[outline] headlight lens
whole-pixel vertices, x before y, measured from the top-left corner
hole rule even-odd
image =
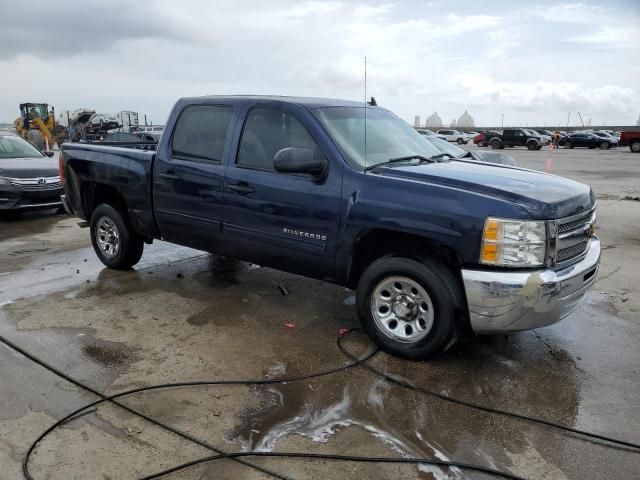
[[[3,177],[0,177],[0,185],[9,185],[10,183],[8,179]]]
[[[510,267],[525,267],[540,266],[544,264],[546,253],[546,223],[542,221],[526,221],[510,220],[488,217],[485,222],[480,257],[480,263],[490,265]]]

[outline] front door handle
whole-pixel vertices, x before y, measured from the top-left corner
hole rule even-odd
[[[180,177],[174,173],[170,171],[167,171],[169,172],[159,174],[160,177],[168,181],[172,181],[170,182],[176,181],[180,179]]]
[[[228,185],[229,190],[233,191],[241,195],[246,195],[246,194],[254,192],[254,188],[249,186],[246,182],[242,182],[241,183]]]

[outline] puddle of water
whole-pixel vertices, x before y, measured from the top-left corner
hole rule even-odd
[[[243,450],[272,451],[289,436],[301,436],[318,443],[327,443],[344,429],[355,428],[371,438],[374,443],[406,458],[413,457],[449,458],[443,450],[432,445],[421,432],[428,431],[430,422],[426,415],[427,408],[424,398],[418,398],[411,392],[393,387],[381,378],[364,384],[338,381],[334,378],[308,382],[299,382],[255,387],[251,390],[260,400],[260,406],[246,409],[239,414],[239,425],[226,433],[225,438],[228,442],[239,444]],[[429,465],[417,465],[416,470],[438,480],[466,478],[459,470],[445,471]],[[284,375],[286,366],[279,362],[267,370],[270,377]]]

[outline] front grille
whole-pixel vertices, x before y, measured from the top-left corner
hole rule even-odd
[[[588,224],[589,224],[595,212],[589,212],[582,217],[565,223],[558,223],[558,233],[561,234],[575,230],[584,228]],[[562,220],[559,221],[562,222]]]
[[[49,190],[63,188],[59,176],[54,176],[52,177],[22,178],[7,178],[12,185],[27,191],[32,191]]]
[[[590,244],[591,226],[595,221],[595,209],[582,215],[563,220],[558,220],[557,226],[556,265],[568,263],[582,256],[587,250]]]
[[[586,250],[590,240],[584,240],[584,241],[566,248],[558,250],[557,257],[557,263],[562,263],[566,261],[576,257],[582,254]]]

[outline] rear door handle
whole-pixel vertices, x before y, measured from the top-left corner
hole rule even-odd
[[[167,171],[169,172],[159,174],[160,177],[168,181],[176,181],[180,179],[180,177],[172,172],[171,171]]]
[[[241,183],[228,185],[229,190],[233,191],[241,195],[246,195],[246,194],[254,192],[254,188],[249,186],[246,182],[242,182]]]

